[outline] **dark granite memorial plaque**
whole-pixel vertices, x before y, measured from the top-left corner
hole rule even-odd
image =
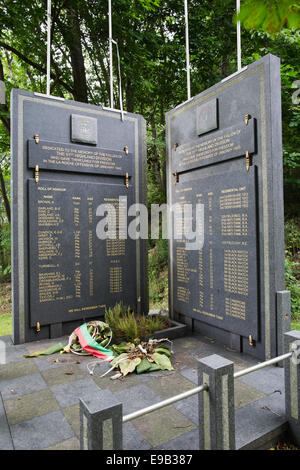
[[[105,307],[111,307],[121,300],[141,312],[148,312],[147,259],[147,242],[141,239],[133,240],[124,236],[132,217],[125,217],[125,209],[133,204],[146,202],[147,183],[146,176],[145,125],[143,117],[125,112],[122,120],[120,112],[101,109],[103,108],[13,89],[12,96],[12,227],[13,337],[14,344],[68,334],[85,320],[104,318]],[[101,239],[99,225],[106,217],[100,209],[102,204],[112,204],[116,211],[117,231],[116,238]]]
[[[80,115],[72,114],[71,117],[71,138],[72,142],[76,142],[97,145],[97,119],[90,117]]]
[[[217,129],[218,125],[218,107],[217,109],[218,102],[216,98],[202,105],[197,108],[197,134],[200,135],[213,130]]]
[[[181,145],[173,149],[172,156],[172,172],[177,174],[194,169],[239,157],[246,154],[246,150],[252,155],[255,150],[255,120],[251,119],[247,126],[241,124],[215,132],[209,135],[193,141]]]
[[[113,305],[125,298],[129,305],[136,304],[136,280],[131,271],[131,266],[136,263],[135,242],[129,238],[125,238],[127,225],[126,218],[126,210],[134,201],[133,188],[110,184],[85,183],[54,180],[43,180],[38,184],[33,180],[28,180],[29,196],[29,257],[31,326],[49,324],[49,317],[53,323],[68,321],[71,317],[80,319],[87,316],[103,315],[106,305]],[[97,235],[97,224],[104,218],[97,216],[97,208],[102,204],[113,204],[116,211],[117,234],[115,239],[100,239]],[[123,202],[122,197],[127,197],[127,204]]]
[[[250,168],[249,172],[243,171],[227,172],[208,177],[200,178],[176,185],[174,193],[174,204],[182,205],[189,203],[204,204],[204,241],[203,248],[197,251],[188,249],[189,241],[183,236],[182,240],[174,240],[175,273],[174,286],[175,293],[174,300],[174,309],[182,314],[189,315],[197,319],[246,337],[250,332],[254,341],[258,338],[257,288],[256,223],[255,178],[255,168]]]
[[[118,176],[132,176],[132,162],[133,156],[123,151],[115,151],[107,149],[102,149],[94,147],[90,147],[71,144],[66,144],[54,142],[38,141],[32,139],[28,141],[28,166],[33,169],[38,165],[39,169],[43,169],[61,171],[66,171],[103,174]]]
[[[169,215],[169,294],[171,315],[187,324],[194,330],[221,341],[234,349],[248,353],[262,359],[273,357],[281,352],[279,333],[283,328],[283,313],[278,300],[280,292],[284,290],[284,259],[281,118],[280,61],[276,56],[268,55],[240,72],[226,79],[169,112],[166,119],[167,131],[167,180],[169,205],[189,203],[193,204],[200,203],[204,205],[204,243],[202,249],[188,250],[187,240],[177,240],[172,210]],[[192,218],[195,226],[195,211]]]

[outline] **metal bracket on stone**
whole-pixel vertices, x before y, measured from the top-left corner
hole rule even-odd
[[[39,181],[39,167],[40,166],[36,165],[34,173],[34,178],[36,183],[40,182]]]
[[[251,119],[251,115],[250,114],[246,114],[245,117],[245,125],[248,125],[249,120]]]
[[[129,176],[127,172],[126,171],[125,180],[125,185],[128,190],[129,184]]]
[[[248,151],[246,151],[246,168],[247,172],[248,172],[251,165],[251,157]]]

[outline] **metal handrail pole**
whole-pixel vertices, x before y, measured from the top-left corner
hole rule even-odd
[[[123,417],[123,423],[127,422],[168,406],[181,400],[192,396],[204,391],[208,390],[209,387],[205,384],[202,385],[183,393],[177,395],[145,408],[138,410]],[[255,365],[251,367],[238,372],[234,373],[234,379],[238,378],[269,366],[280,362],[293,356],[293,352],[290,352],[277,357]]]
[[[168,406],[181,400],[197,394],[206,390],[208,390],[208,386],[205,384],[197,387],[191,390],[187,391],[157,403],[145,408],[138,410],[123,417],[123,423],[125,423],[132,420],[145,415],[146,414],[153,412],[164,407]]]
[[[264,368],[282,361],[286,359],[291,357],[293,354],[293,352],[289,352],[280,356],[255,365],[251,367],[238,372],[234,373],[234,377],[235,379]]]

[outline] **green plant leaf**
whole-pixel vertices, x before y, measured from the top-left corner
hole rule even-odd
[[[137,366],[141,363],[141,358],[136,358],[132,359],[128,359],[124,361],[122,361],[119,365],[119,367],[123,375],[124,376],[125,376],[129,373],[133,372]]]
[[[158,364],[162,370],[174,370],[170,360],[165,354],[154,353],[153,356],[153,358],[156,364]]]
[[[110,364],[112,365],[110,366],[114,366],[119,360],[124,359],[129,356],[128,355],[127,353],[123,353],[117,356],[112,360]]]
[[[155,352],[160,354],[164,354],[169,357],[171,357],[171,353],[168,347],[162,345],[155,348]]]
[[[38,356],[51,355],[56,353],[59,352],[65,348],[66,344],[60,343],[56,343],[58,344],[53,345],[47,349],[46,350],[38,351],[28,355],[24,355],[25,358],[38,357]]]
[[[154,371],[161,370],[161,368],[158,364],[154,363],[152,363],[147,359],[145,357],[137,367],[136,370],[137,374],[141,374],[146,372],[150,372]]]

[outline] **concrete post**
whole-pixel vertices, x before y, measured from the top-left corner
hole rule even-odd
[[[285,390],[286,412],[286,416],[288,420],[291,437],[296,445],[300,446],[300,331],[290,331],[284,335],[285,352],[295,351],[292,357],[285,360]]]
[[[123,445],[122,430],[122,403],[116,400],[114,396],[110,390],[99,391],[99,397],[91,399],[88,398],[80,399],[80,446],[81,450],[122,450]]]
[[[276,295],[277,320],[277,331],[278,355],[284,354],[284,334],[291,330],[291,310],[290,291],[278,291]]]
[[[234,367],[233,362],[217,355],[212,355],[198,360],[198,374],[199,386],[203,383],[207,384],[210,389],[199,394],[199,450],[235,450],[235,419],[234,396]]]

